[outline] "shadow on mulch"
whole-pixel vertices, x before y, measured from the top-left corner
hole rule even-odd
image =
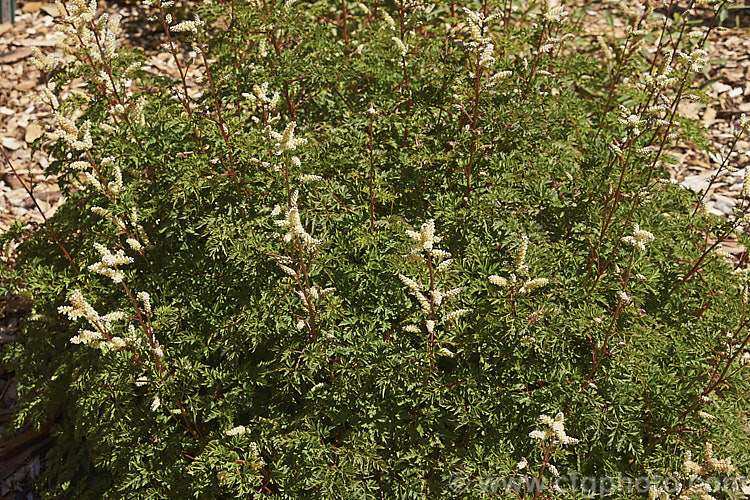
[[[52,442],[49,432],[49,425],[38,431],[26,427],[11,431],[13,415],[17,410],[17,385],[12,368],[4,364],[0,364],[0,500],[31,500],[39,497],[32,486],[42,467],[44,454]],[[30,312],[30,303],[17,297],[6,295],[0,299],[0,353],[11,343],[15,341],[20,321]]]

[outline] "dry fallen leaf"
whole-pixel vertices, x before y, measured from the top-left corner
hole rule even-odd
[[[34,142],[37,138],[41,137],[44,133],[44,129],[39,124],[33,123],[26,128],[25,135],[25,141],[30,144]]]
[[[709,106],[705,111],[702,119],[705,126],[708,127],[712,125],[716,118],[717,113],[715,109],[714,108]]]
[[[41,5],[41,10],[47,14],[53,17],[58,17],[60,14],[58,9],[56,5],[51,3],[45,3]]]
[[[21,10],[25,13],[30,13],[38,11],[41,7],[43,2],[39,1],[33,1],[31,2],[26,2],[24,6],[23,6]]]
[[[57,42],[53,39],[49,38],[33,38],[29,39],[24,39],[13,42],[13,45],[32,47],[52,47],[56,46]]]
[[[4,137],[0,142],[1,145],[7,149],[14,151],[21,148],[24,144],[24,143],[13,138],[9,137]]]
[[[698,113],[703,106],[700,102],[683,101],[679,105],[678,110],[681,116],[688,118],[695,119],[699,118]]]
[[[32,50],[28,47],[22,47],[20,48],[6,52],[0,54],[0,64],[8,64],[16,62],[26,58],[27,57],[32,54]]]
[[[15,86],[15,89],[19,91],[25,91],[33,89],[37,87],[38,85],[35,81],[31,80],[27,80],[19,83]]]

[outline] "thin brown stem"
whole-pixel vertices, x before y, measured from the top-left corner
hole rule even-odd
[[[342,29],[344,36],[344,41],[346,46],[349,47],[349,37],[347,27],[347,17],[348,13],[346,5],[346,0],[341,0],[342,12]]]
[[[467,204],[471,191],[471,177],[476,159],[477,150],[478,132],[479,103],[481,91],[481,79],[483,71],[479,63],[481,57],[477,54],[475,69],[476,74],[473,88],[474,92],[473,107],[471,117],[472,135],[472,139],[469,162],[464,171],[466,182],[465,198]]]
[[[243,189],[236,174],[234,155],[232,151],[232,146],[227,132],[228,130],[224,122],[221,111],[221,106],[212,75],[204,47],[199,32],[196,35],[201,54],[210,86],[213,98],[217,119],[217,124],[221,135],[227,147],[227,152],[229,160],[229,175],[233,178],[238,194],[242,195]]]
[[[745,337],[743,342],[727,360],[721,373],[716,378],[715,373],[710,377],[706,386],[701,394],[701,398],[696,399],[694,403],[684,411],[678,419],[678,422],[668,429],[658,438],[652,436],[643,456],[649,455],[659,443],[663,442],[669,436],[675,433],[677,429],[683,426],[686,418],[703,404],[702,397],[708,396],[728,380],[727,373],[734,362],[737,358],[744,350],[750,342],[750,331]],[[735,332],[735,336],[746,327],[748,321],[743,319]]]
[[[604,341],[599,352],[595,356],[593,364],[584,381],[579,391],[584,390],[588,385],[604,358],[607,352],[607,348],[612,335],[616,330],[616,323],[626,303],[624,297],[618,297],[618,302],[611,321],[605,334]],[[623,284],[623,294],[627,288],[634,259],[636,248],[634,247],[630,256]]]
[[[80,269],[60,240],[39,204],[32,190],[20,176],[10,160],[6,152],[4,147],[0,146],[0,151],[6,163],[15,177],[20,183],[31,199],[42,218],[52,238],[56,244],[61,250],[74,269],[76,273],[80,274]]]
[[[172,38],[170,32],[169,27],[166,22],[164,10],[159,2],[159,15],[161,23],[167,38],[167,42],[171,53],[176,64],[183,88],[183,96],[180,100],[189,117],[192,118],[192,111],[188,95],[188,89],[186,81],[186,72],[183,68],[179,58]]]
[[[163,373],[165,369],[161,363],[160,357],[156,352],[157,343],[154,337],[154,333],[150,326],[150,319],[148,324],[144,319],[142,312],[125,281],[121,282],[136,312],[137,318],[148,338],[151,349],[154,359],[154,363],[159,373]]]
[[[369,162],[370,166],[368,183],[369,193],[370,215],[370,222],[371,230],[374,230],[374,207],[375,203],[373,190],[374,172],[373,144],[374,140],[373,133],[373,117],[370,113],[369,126]]]

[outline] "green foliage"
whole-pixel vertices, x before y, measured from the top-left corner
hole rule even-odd
[[[80,59],[57,75],[87,78],[91,96],[76,123],[81,141],[84,120],[90,120],[91,146],[78,147],[61,135],[51,153],[67,201],[50,221],[60,245],[53,245],[45,228],[19,246],[14,269],[5,271],[3,287],[33,297],[33,314],[7,358],[15,363],[22,403],[17,423],[53,421],[56,438],[42,482],[48,497],[115,498],[432,498],[452,493],[451,473],[473,478],[521,474],[515,465],[526,456],[532,469],[555,463],[561,473],[633,476],[679,469],[683,461],[673,450],[700,450],[707,441],[744,468],[750,460],[742,421],[749,384],[740,364],[748,339],[743,282],[710,245],[734,232],[744,220],[719,221],[695,212],[699,196],[670,183],[661,164],[677,131],[675,104],[694,88],[695,38],[684,39],[686,58],[675,57],[669,74],[639,53],[638,39],[660,42],[644,25],[651,13],[630,20],[640,32],[615,45],[615,59],[608,59],[581,34],[550,5],[485,5],[486,28],[450,3],[385,2],[382,6],[320,1],[206,4],[197,9],[206,25],[171,35],[201,49],[190,67],[202,74],[200,95],[185,96],[181,79],[128,68],[143,56],[123,51],[122,58]],[[560,413],[578,444],[561,447],[529,438],[542,416]],[[126,72],[134,80],[120,97],[101,79],[101,67],[118,83]],[[72,298],[74,289],[102,316],[91,322]],[[58,111],[65,117],[84,103],[67,100]],[[646,75],[675,77],[658,88]],[[112,310],[125,313],[110,324],[101,317]],[[682,132],[697,136],[696,124],[687,122]],[[430,237],[429,219],[442,242]]]

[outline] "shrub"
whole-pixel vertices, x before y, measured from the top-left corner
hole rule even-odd
[[[435,3],[413,2],[254,1],[191,5],[192,21],[169,0],[145,5],[177,62],[175,75],[161,74],[145,64],[144,53],[117,47],[119,19],[95,14],[95,4],[72,0],[61,24],[70,63],[37,54],[50,79],[42,97],[56,112],[46,143],[67,202],[30,238],[19,228],[3,237],[23,239],[13,269],[5,271],[4,288],[33,298],[33,312],[12,352],[23,403],[16,423],[53,421],[56,438],[41,482],[48,496],[95,498],[213,498],[276,495],[292,498],[432,498],[448,492],[479,496],[486,477],[548,477],[574,472],[595,476],[659,474],[674,470],[687,489],[690,477],[732,473],[731,462],[714,459],[709,446],[702,466],[681,454],[712,444],[743,467],[749,461],[741,412],[747,407],[747,280],[715,252],[720,242],[744,227],[746,201],[729,221],[703,213],[699,196],[668,181],[669,150],[682,137],[699,140],[700,126],[678,115],[680,101],[703,98],[697,81],[707,60],[703,45],[723,4],[693,5],[684,13],[627,12],[627,37],[591,39],[559,5],[510,2]],[[86,94],[61,98],[65,83],[77,77],[87,82]],[[551,481],[544,493],[525,487],[520,495],[553,494]]]

